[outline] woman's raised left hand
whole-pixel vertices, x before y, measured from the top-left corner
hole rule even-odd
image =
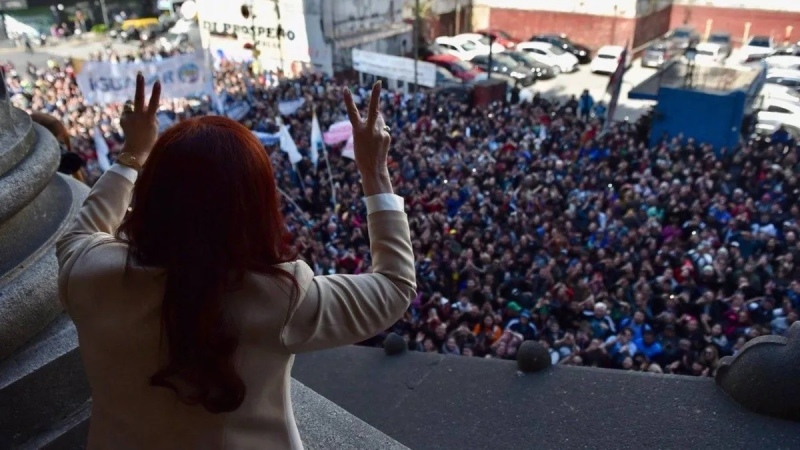
[[[133,102],[125,105],[120,120],[120,125],[125,135],[124,153],[128,153],[136,157],[142,165],[150,153],[158,137],[158,123],[156,117],[158,111],[161,91],[161,82],[156,81],[153,87],[149,102],[145,105],[145,83],[143,75],[139,73],[136,79],[136,90]]]

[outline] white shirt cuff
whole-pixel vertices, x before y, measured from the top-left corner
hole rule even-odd
[[[376,212],[388,210],[404,212],[404,199],[398,195],[387,193],[382,194],[376,194],[365,198],[368,215]]]
[[[135,184],[138,177],[138,173],[135,169],[119,164],[114,163],[108,170],[108,171],[117,173],[130,181]]]

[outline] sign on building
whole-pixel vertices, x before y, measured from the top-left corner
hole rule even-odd
[[[305,15],[304,3],[293,0],[255,0],[249,2],[251,14],[247,19],[241,15],[241,2],[221,2],[217,0],[197,0],[197,12],[202,44],[217,59],[227,59],[237,61],[249,61],[256,57],[263,68],[270,70],[281,69],[290,74],[294,74],[311,67],[319,71],[332,75],[332,57],[330,46],[322,39],[321,22],[319,15]]]
[[[399,80],[408,83],[415,83],[414,67],[415,65],[414,59],[366,51],[358,49],[352,49],[352,56],[353,69],[363,73],[395,80]],[[436,83],[437,65],[428,62],[418,61],[416,81],[419,85],[434,88]]]

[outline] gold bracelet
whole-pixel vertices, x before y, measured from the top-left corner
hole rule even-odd
[[[115,162],[120,164],[134,169],[139,173],[142,169],[142,165],[139,161],[137,157],[129,153],[124,152],[119,154]]]

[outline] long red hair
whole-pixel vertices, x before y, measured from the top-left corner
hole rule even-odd
[[[169,361],[151,377],[150,385],[171,388],[185,404],[200,404],[213,414],[236,410],[244,400],[246,388],[235,367],[234,358],[239,342],[238,326],[224,304],[225,293],[235,290],[247,271],[289,278],[296,287],[294,277],[275,265],[295,260],[296,255],[280,209],[280,202],[271,162],[264,148],[252,133],[239,123],[221,116],[207,116],[184,121],[167,130],[158,140],[133,190],[133,208],[118,230],[117,237],[129,244],[128,265],[135,261],[139,265],[166,269],[165,291],[162,306],[162,342],[165,337]]]

